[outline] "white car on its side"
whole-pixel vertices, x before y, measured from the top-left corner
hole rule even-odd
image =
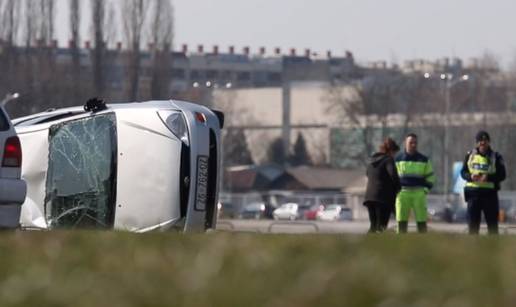
[[[117,229],[138,232],[157,230],[176,229],[187,232],[197,232],[215,228],[219,181],[220,153],[220,130],[223,125],[223,114],[199,105],[178,101],[154,101],[139,103],[108,104],[93,98],[85,106],[53,110],[13,120],[24,151],[22,174],[28,185],[27,197],[21,213],[21,226],[28,228],[56,229],[65,228],[92,228]]]
[[[294,203],[287,203],[282,205],[273,211],[273,218],[277,220],[282,219],[294,220],[297,218],[298,214],[298,204]]]
[[[25,181],[21,179],[22,153],[20,142],[15,130],[3,106],[0,106],[0,197],[0,228],[4,229],[17,228],[19,224],[21,208],[26,196],[27,189]]]

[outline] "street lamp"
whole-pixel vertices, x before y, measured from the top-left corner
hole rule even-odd
[[[457,78],[451,73],[439,73],[439,79],[445,82],[445,93],[444,91],[445,99],[444,124],[444,156],[443,165],[444,187],[444,193],[445,203],[448,203],[449,185],[449,137],[450,115],[451,93],[451,89],[458,84],[469,80],[471,76],[465,74]],[[422,76],[426,79],[431,79],[431,74],[427,72]]]
[[[0,103],[2,107],[5,107],[7,103],[20,97],[19,93],[7,93],[5,97]]]
[[[449,192],[449,137],[450,115],[451,93],[451,89],[458,84],[464,81],[469,81],[469,75],[465,74],[458,78],[454,78],[454,75],[450,73],[447,74],[441,74],[441,79],[445,81],[445,104],[444,141],[444,159],[443,163],[444,175],[444,196],[447,204],[449,200],[448,196]]]

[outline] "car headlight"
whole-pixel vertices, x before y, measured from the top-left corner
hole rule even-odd
[[[190,145],[187,125],[184,117],[182,113],[178,111],[173,111],[158,111],[158,115],[172,133],[178,138],[186,145],[188,146]]]

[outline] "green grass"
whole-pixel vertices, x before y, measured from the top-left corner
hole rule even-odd
[[[389,235],[359,236],[327,235],[265,235],[218,233],[202,235],[189,235],[158,233],[142,235],[114,232],[0,232],[0,306],[279,306],[451,306],[514,306],[516,302],[516,237],[473,237],[462,235],[413,235],[403,236]]]

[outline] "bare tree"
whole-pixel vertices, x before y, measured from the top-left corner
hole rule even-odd
[[[80,92],[79,94],[80,76],[81,71],[80,64],[80,50],[79,52],[80,37],[81,9],[80,5],[79,0],[70,0],[69,4],[70,14],[70,30],[71,38],[70,51],[72,59],[71,68],[71,76],[72,74],[71,83],[71,94],[74,102],[79,100]]]
[[[8,45],[11,46],[15,45],[17,38],[19,27],[20,5],[20,1],[14,0],[4,0],[0,2],[0,6],[2,9],[1,17],[2,19],[1,27],[2,31],[1,35]]]
[[[93,83],[96,96],[102,96],[105,91],[104,68],[105,40],[105,28],[106,6],[106,0],[92,0],[91,4],[92,8],[92,24],[94,47],[92,56],[93,72]]]
[[[151,26],[150,28],[151,32],[149,36],[152,38],[153,51],[152,49],[153,57],[151,83],[151,96],[153,99],[168,98],[171,76],[170,70],[171,62],[171,55],[170,48],[173,42],[173,7],[170,0],[154,0],[153,2]]]
[[[20,2],[15,0],[4,0],[0,2],[0,17],[2,21],[0,25],[2,32],[0,33],[1,37],[4,41],[3,51],[1,56],[2,60],[0,67],[4,73],[1,75],[2,85],[6,87],[4,91],[13,91],[13,87],[16,83],[17,73],[16,68],[18,61],[18,54],[15,47],[20,23]]]
[[[133,101],[139,98],[139,89],[141,61],[140,55],[141,45],[144,37],[146,21],[150,2],[143,0],[124,0],[122,7],[123,25],[125,39],[129,47],[128,68],[128,76],[129,80],[128,89],[128,98]]]

